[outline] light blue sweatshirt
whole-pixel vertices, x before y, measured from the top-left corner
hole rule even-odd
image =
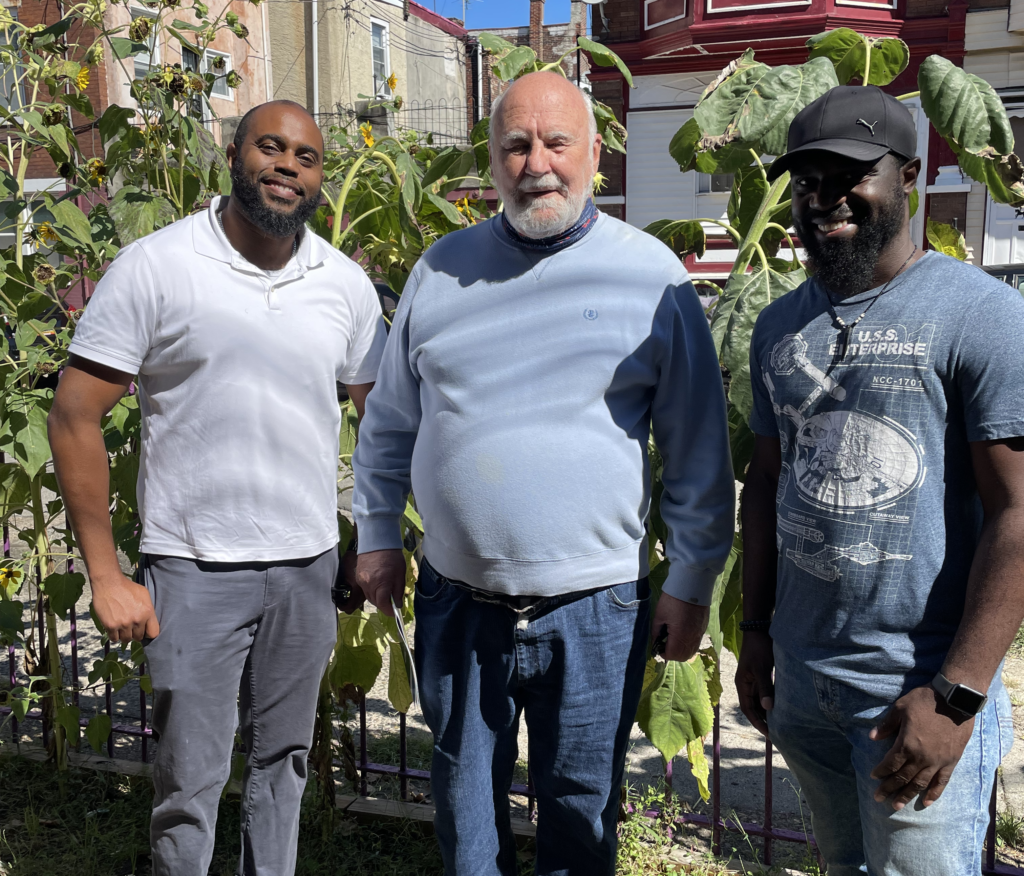
[[[370,392],[354,458],[353,512],[358,525],[360,553],[401,547],[400,521],[411,486],[424,526],[423,554],[441,575],[484,590],[513,595],[549,596],[599,588],[637,579],[648,573],[647,519],[652,496],[647,444],[651,431],[664,460],[662,515],[669,531],[665,553],[671,562],[664,592],[706,606],[729,552],[734,532],[735,502],[723,387],[707,322],[688,274],[671,251],[651,236],[604,214],[581,241],[553,254],[528,252],[512,242],[496,219],[444,237],[423,255],[409,278],[396,313],[374,389]]]

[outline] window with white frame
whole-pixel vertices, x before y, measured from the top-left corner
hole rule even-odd
[[[381,21],[371,20],[371,49],[373,76],[374,96],[383,96],[388,97],[392,94],[387,81],[390,74],[389,37],[389,29],[387,24]]]
[[[226,76],[230,68],[230,54],[207,49],[203,61],[202,72],[214,74],[215,78],[210,92],[211,96],[232,100],[234,99],[234,94],[227,84]]]
[[[191,72],[200,73],[201,60],[199,53],[190,47],[182,45],[182,69]],[[200,92],[189,97],[189,115],[201,121],[206,121],[206,108],[203,96]]]
[[[145,42],[149,47],[149,54],[144,53],[134,56],[134,78],[139,79],[145,77],[150,71],[160,66],[160,47],[158,43],[155,23],[158,17],[156,11],[136,7],[131,9],[131,15],[133,19],[146,18],[150,19],[152,24],[150,33]]]
[[[698,173],[697,178],[697,194],[723,193],[727,193],[731,192],[734,179],[734,174],[730,173],[718,173],[712,174]]]
[[[4,63],[2,78],[0,78],[0,105],[9,110],[21,108],[24,104],[24,97],[21,86],[17,79],[18,64]],[[5,34],[0,30],[0,49],[11,49],[17,52],[17,47],[14,38],[15,30],[9,29]],[[17,7],[7,7],[7,11],[16,21],[18,11]]]

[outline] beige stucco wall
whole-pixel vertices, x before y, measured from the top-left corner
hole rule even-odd
[[[273,97],[295,100],[314,112],[334,115],[333,120],[325,115],[324,122],[344,123],[353,120],[366,100],[358,95],[373,96],[371,27],[374,20],[388,25],[390,70],[398,79],[397,91],[407,103],[443,100],[465,106],[465,48],[461,40],[412,15],[404,21],[401,4],[384,0],[352,0],[343,8],[326,0],[317,0],[319,92],[317,106],[313,107],[312,58],[312,3],[268,0],[274,78]]]
[[[243,80],[239,88],[231,90],[228,98],[210,96],[210,106],[215,120],[237,118],[251,108],[267,100],[267,86],[270,79],[270,56],[266,50],[265,40],[266,28],[263,8],[238,0],[213,0],[209,4],[211,21],[226,9],[234,12],[250,31],[247,40],[241,40],[228,30],[221,30],[209,48],[231,55],[227,68],[237,71]],[[112,57],[106,66],[109,103],[128,107],[136,105],[130,94],[130,85],[133,74],[132,58],[125,59],[123,67]],[[160,62],[170,64],[181,63],[181,49],[177,39],[165,34],[160,46]],[[124,26],[131,22],[131,9],[121,5],[110,5],[105,16],[108,27]],[[171,25],[175,19],[195,23],[194,15],[187,11],[160,9],[162,21]],[[209,126],[219,141],[221,125],[215,121]]]

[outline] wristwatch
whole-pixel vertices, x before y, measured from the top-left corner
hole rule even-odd
[[[949,707],[967,716],[972,717],[978,714],[986,704],[988,699],[986,695],[963,684],[954,684],[939,671],[931,683],[933,688]]]

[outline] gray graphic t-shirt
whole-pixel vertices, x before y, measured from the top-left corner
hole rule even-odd
[[[841,335],[830,315],[824,293],[812,278],[765,309],[757,321],[751,347],[751,377],[755,402],[750,424],[755,433],[780,438],[783,462],[777,498],[778,592],[771,633],[776,645],[821,673],[878,696],[890,698],[929,679],[940,668],[961,619],[969,573],[982,521],[968,443],[1024,435],[1024,300],[1018,292],[976,268],[931,251],[913,265],[874,304],[853,333],[844,357],[835,349]],[[880,289],[845,300],[835,309],[846,323],[852,323]]]

